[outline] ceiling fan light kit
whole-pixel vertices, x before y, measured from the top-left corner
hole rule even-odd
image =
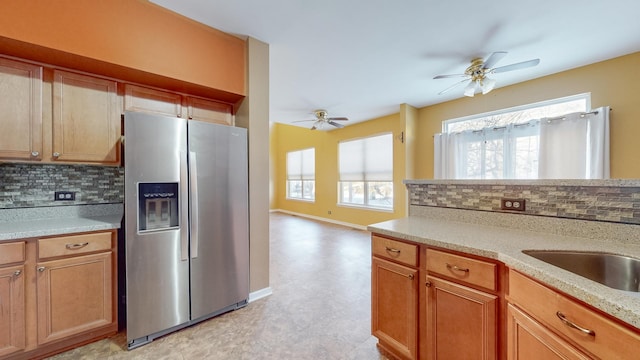
[[[484,62],[482,58],[474,58],[463,74],[443,75],[434,76],[434,79],[450,78],[455,77],[464,77],[465,79],[443,90],[439,94],[443,94],[466,82],[468,82],[463,92],[465,96],[473,97],[477,91],[481,91],[483,95],[488,93],[494,89],[496,84],[496,80],[488,77],[486,75],[521,69],[538,65],[540,60],[534,59],[526,61],[495,68],[493,66],[505,56],[507,52],[493,52]]]
[[[296,122],[304,122],[313,121],[314,123],[310,129],[313,130],[319,129],[323,129],[325,124],[331,125],[337,128],[342,128],[345,126],[335,121],[348,121],[348,118],[344,117],[328,117],[328,113],[327,110],[322,109],[318,109],[313,111],[316,118],[317,119],[293,121]]]

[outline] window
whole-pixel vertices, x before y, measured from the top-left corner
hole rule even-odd
[[[384,209],[393,209],[393,148],[392,133],[354,140],[339,142],[339,204],[344,205]]]
[[[478,115],[443,122],[443,133],[434,135],[435,168],[433,177],[448,179],[532,179],[555,178],[578,178],[591,179],[608,177],[608,106],[587,113],[590,106],[589,93],[574,96]]]
[[[289,152],[287,154],[287,199],[293,199],[315,201],[315,148]]]

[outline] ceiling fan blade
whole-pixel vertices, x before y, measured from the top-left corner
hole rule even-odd
[[[486,60],[483,67],[484,69],[488,69],[493,68],[494,65],[507,55],[507,52],[501,51],[499,52],[495,52],[490,55]]]
[[[328,124],[332,125],[338,128],[343,128],[344,126],[344,125],[337,123],[331,120],[327,120]]]
[[[439,79],[448,78],[461,77],[468,76],[465,74],[451,74],[449,75],[439,75],[434,77],[433,79]]]
[[[348,121],[349,119],[345,117],[329,117],[331,118],[327,118],[327,120],[342,121]]]
[[[468,81],[468,79],[465,79],[461,81],[456,83],[449,87],[445,89],[438,93],[438,95],[441,95],[451,90]]]
[[[305,122],[313,121],[317,121],[317,119],[311,119],[307,120],[302,120],[292,121],[292,123]]]
[[[540,59],[533,59],[531,60],[512,64],[492,69],[491,69],[490,73],[500,73],[515,70],[531,67],[538,65],[540,61]]]

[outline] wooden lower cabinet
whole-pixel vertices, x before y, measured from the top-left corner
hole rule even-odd
[[[40,359],[117,333],[118,328],[116,299],[117,287],[116,230],[109,230],[0,243],[0,360]]]
[[[16,266],[0,267],[0,357],[6,355],[25,349],[25,296],[24,265]]]
[[[507,343],[507,360],[587,360],[591,358],[583,353],[566,341],[559,337],[522,311],[510,303],[507,309],[507,321],[508,327],[507,334],[508,338]]]
[[[410,360],[417,359],[418,337],[418,270],[375,257],[372,257],[372,334],[379,339],[378,345],[383,351],[392,353],[402,359]]]
[[[37,283],[38,344],[43,344],[104,326],[113,322],[112,256],[110,252],[91,255],[79,256],[58,260],[39,263],[37,267]]]
[[[603,314],[593,308],[514,270],[510,269],[508,273],[509,283],[509,290],[507,298],[510,311],[509,318],[510,324],[508,338],[508,352],[510,356],[521,355],[509,359],[547,359],[520,350],[523,346],[519,337],[514,334],[514,330],[522,331],[524,322],[522,316],[518,316],[517,310],[540,325],[536,328],[528,327],[538,331],[526,330],[533,334],[545,334],[537,337],[542,344],[530,345],[531,341],[526,345],[535,348],[546,346],[552,349],[570,350],[574,357],[556,357],[564,359],[577,359],[590,358],[612,360],[640,359],[640,331],[624,324],[618,320]],[[549,359],[557,358],[550,355]]]
[[[432,276],[426,276],[426,286],[427,286],[425,307],[426,323],[426,333],[421,337],[421,341],[427,341],[427,353],[420,357],[430,360],[469,359],[495,360],[498,355],[498,321],[499,297],[495,295],[476,290],[466,286]]]

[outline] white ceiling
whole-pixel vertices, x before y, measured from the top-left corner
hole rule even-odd
[[[501,66],[536,58],[541,60],[537,67],[491,75],[497,82],[497,88],[627,54],[640,51],[640,0],[490,0],[483,2],[463,0],[151,0],[159,5],[228,33],[251,36],[270,45],[270,121],[285,123],[313,118],[312,109],[326,108],[331,116],[347,116],[354,123],[398,112],[401,103],[422,107],[462,97],[463,85],[441,96],[437,93],[461,79],[433,79],[434,75],[462,73],[474,57],[485,58],[494,51],[508,51],[507,55],[495,66]],[[476,95],[473,101],[482,101],[482,95]],[[295,125],[310,126],[311,122]]]

